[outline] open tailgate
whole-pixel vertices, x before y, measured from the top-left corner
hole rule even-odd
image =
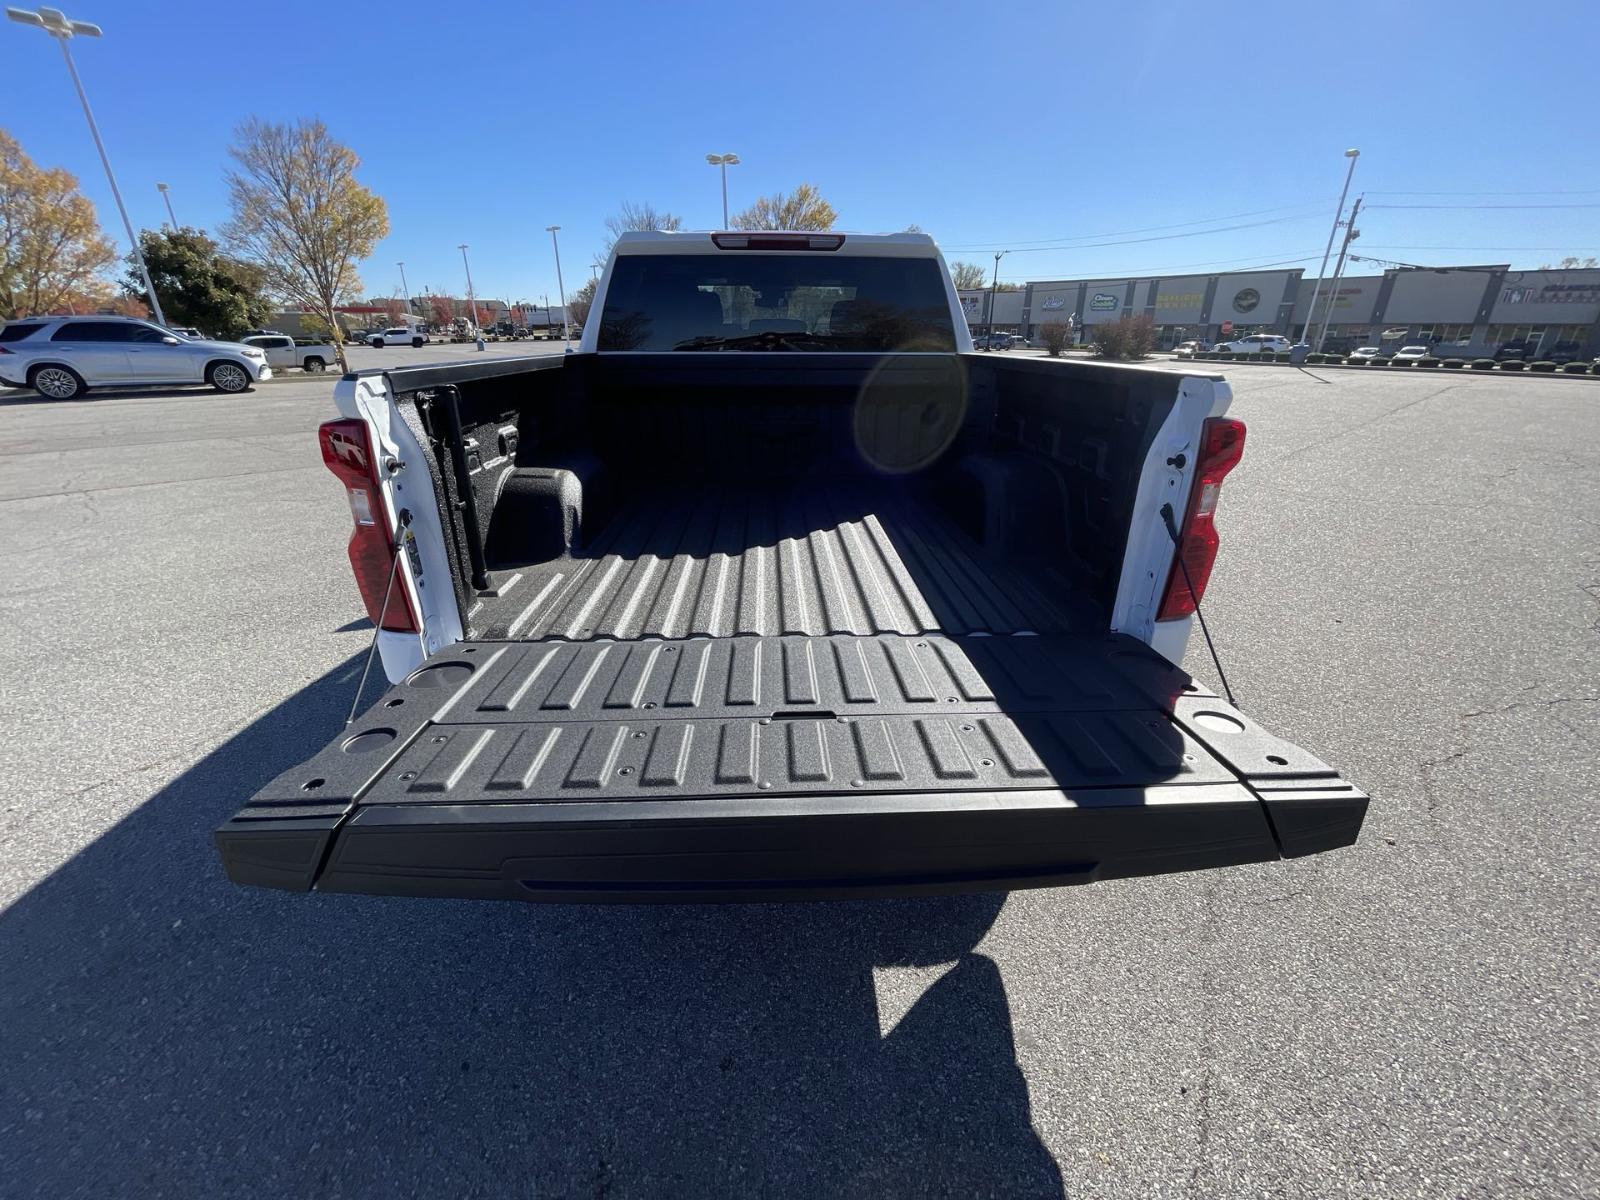
[[[561,901],[755,900],[896,895],[1077,883],[1301,856],[1354,842],[1368,798],[1308,752],[1271,735],[1134,639],[1061,635],[953,638],[929,635],[459,644],[433,657],[307,762],[272,781],[214,835],[233,881],[296,890]]]

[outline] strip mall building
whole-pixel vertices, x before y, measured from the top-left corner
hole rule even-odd
[[[1345,276],[1335,288],[1325,285],[1312,314],[1311,302],[1316,280],[1301,269],[1167,277],[1111,278],[1035,282],[1018,291],[995,293],[992,322],[988,290],[962,291],[962,303],[975,334],[997,329],[1036,338],[1043,323],[1074,318],[1080,341],[1087,341],[1094,325],[1129,315],[1147,314],[1156,326],[1159,346],[1167,348],[1190,337],[1211,340],[1253,332],[1276,332],[1298,339],[1310,321],[1313,339],[1327,318],[1329,335],[1347,338],[1354,344],[1438,344],[1463,357],[1489,353],[1509,341],[1523,339],[1546,351],[1558,342],[1577,341],[1587,354],[1600,356],[1600,269],[1513,270],[1504,264],[1430,268],[1393,268],[1380,275]]]

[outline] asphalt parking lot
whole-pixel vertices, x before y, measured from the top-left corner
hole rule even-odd
[[[1229,372],[1250,442],[1219,506],[1224,549],[1205,605],[1241,708],[1330,761],[1375,797],[1360,845],[1309,860],[1003,897],[811,906],[552,908],[236,890],[221,875],[208,835],[254,788],[333,736],[349,706],[370,634],[344,557],[350,514],[313,441],[334,381],[290,374],[244,395],[124,393],[59,405],[0,391],[0,671],[0,1175],[6,1195],[438,1195],[1593,1196],[1600,1188],[1600,1054],[1596,1035],[1600,784],[1600,383],[1247,366]],[[356,352],[356,365],[474,355],[469,346]],[[1197,638],[1189,669],[1214,679]]]

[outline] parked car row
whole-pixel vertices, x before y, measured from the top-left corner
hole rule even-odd
[[[0,386],[31,388],[48,399],[72,400],[91,388],[206,383],[223,393],[238,393],[273,376],[265,350],[258,346],[189,337],[147,321],[122,316],[34,318],[7,322],[0,330]]]
[[[1005,350],[1029,348],[1030,342],[1020,334],[998,333],[974,336],[973,341],[974,349],[985,350]]]

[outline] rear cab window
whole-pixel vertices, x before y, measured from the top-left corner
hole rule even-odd
[[[598,351],[685,351],[952,352],[956,348],[953,322],[940,265],[932,258],[852,256],[848,254],[791,255],[740,251],[717,254],[620,254],[613,267],[597,341]]]

